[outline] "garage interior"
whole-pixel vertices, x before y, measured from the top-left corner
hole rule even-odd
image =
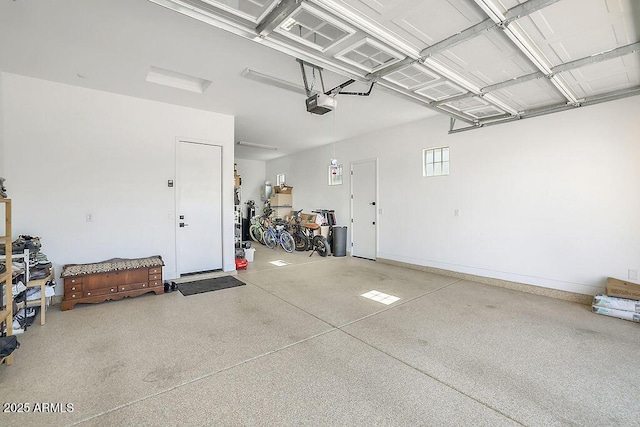
[[[604,293],[608,277],[637,284],[640,265],[639,181],[640,5],[636,0],[89,0],[0,2],[0,169],[12,207],[9,237],[38,236],[55,272],[56,287],[43,326],[37,321],[21,335],[12,365],[0,365],[0,389],[7,425],[635,425],[640,417],[637,323],[591,313],[592,296]],[[246,268],[236,269],[238,211],[246,220],[249,199],[262,211],[264,181],[292,188],[291,211],[335,210],[336,224],[347,228],[346,256],[321,256],[252,244],[256,252]],[[216,277],[234,276],[246,285],[187,297],[177,292],[144,295],[59,310],[65,293],[64,265],[161,255],[163,280],[184,284],[199,270]],[[202,193],[188,198],[185,182],[198,171],[215,177],[215,195],[205,211]],[[214,221],[200,228],[192,208]],[[392,298],[383,302],[363,297],[375,291]],[[206,149],[206,156],[188,152],[185,147]],[[309,112],[311,99],[325,107]],[[20,402],[29,403],[30,411],[17,411]]]

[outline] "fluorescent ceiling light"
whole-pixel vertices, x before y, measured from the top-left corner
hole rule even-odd
[[[145,81],[162,85],[185,90],[202,94],[208,87],[211,83],[211,81],[188,75],[173,71],[151,66]]]
[[[277,150],[278,148],[274,146],[270,145],[262,144],[255,143],[242,141],[238,141],[237,144],[243,146],[266,149],[271,150]]]
[[[251,68],[247,68],[242,71],[241,76],[258,82],[288,90],[295,92],[300,94],[307,95],[305,89],[299,84],[295,84],[286,80],[250,69]]]

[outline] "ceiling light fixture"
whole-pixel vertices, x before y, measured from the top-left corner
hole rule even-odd
[[[270,145],[254,143],[250,142],[242,141],[238,141],[237,144],[243,146],[258,148],[270,150],[277,150],[278,148],[274,146]]]
[[[160,68],[151,65],[145,81],[175,88],[203,94],[211,83],[211,81],[204,79],[170,70]]]
[[[301,94],[306,95],[306,91],[301,85],[290,82],[271,75],[267,74],[248,68],[247,68],[242,71],[241,76],[251,80],[277,87],[295,92]]]

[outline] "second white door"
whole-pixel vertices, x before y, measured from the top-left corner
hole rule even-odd
[[[352,244],[351,255],[355,256],[375,260],[377,253],[377,246],[376,242],[377,230],[377,169],[376,160],[366,160],[368,161],[354,162],[351,166],[352,219],[351,225],[352,227]]]

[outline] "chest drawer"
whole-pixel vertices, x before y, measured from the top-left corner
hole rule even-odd
[[[93,296],[104,295],[117,292],[117,287],[113,286],[115,287],[101,288],[86,290],[84,292],[84,297],[89,297]]]
[[[65,299],[70,299],[68,300],[83,298],[84,296],[83,292],[79,291],[81,292],[72,292],[66,293],[65,291],[65,296],[64,294]]]
[[[149,268],[149,275],[156,274],[161,274],[162,272],[162,268],[160,267],[152,267],[154,268]]]
[[[160,274],[150,274],[149,277],[149,281],[160,280],[162,279],[162,275]]]
[[[118,291],[122,292],[123,291],[135,290],[149,287],[149,286],[148,282],[143,282],[139,283],[136,283],[123,285],[119,285],[118,287]]]
[[[77,284],[69,283],[65,280],[64,288],[64,292],[65,294],[78,292],[82,293],[83,287],[82,283]]]
[[[65,287],[67,284],[71,285],[76,284],[80,284],[83,282],[82,277],[68,277],[70,278],[65,278],[64,281]]]

